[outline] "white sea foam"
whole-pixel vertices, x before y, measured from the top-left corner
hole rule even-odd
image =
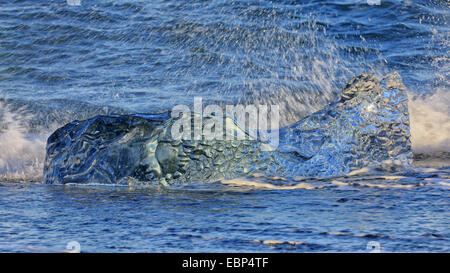
[[[6,181],[37,180],[41,179],[43,171],[43,165],[45,157],[45,145],[46,135],[34,135],[27,133],[27,121],[31,117],[23,112],[12,112],[6,103],[0,101],[0,181]]]
[[[427,154],[439,152],[450,152],[450,91],[441,89],[435,92],[434,94],[424,97],[411,98],[409,103],[411,138],[414,153],[422,153]]]
[[[282,186],[260,181],[258,179],[254,178],[251,179],[243,177],[244,178],[239,178],[227,180],[221,180],[220,182],[223,184],[231,186],[241,187],[245,187],[257,189],[276,190],[287,190],[306,189],[311,190],[309,189],[314,189],[318,188],[306,183],[301,183],[294,185],[290,185]]]

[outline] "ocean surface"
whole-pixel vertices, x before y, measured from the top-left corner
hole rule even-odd
[[[371,1],[362,0],[318,1],[181,1],[81,0],[78,6],[75,0],[0,0],[0,252],[59,252],[73,249],[87,252],[450,252],[450,3],[446,1]],[[75,119],[82,119],[105,113],[156,113],[168,110],[179,104],[192,105],[194,96],[203,98],[204,103],[245,103],[276,104],[280,106],[281,125],[288,125],[322,108],[335,98],[345,84],[355,75],[369,72],[380,76],[395,70],[399,72],[408,90],[412,145],[415,159],[411,167],[365,169],[340,177],[286,181],[281,177],[249,177],[213,183],[194,183],[173,188],[84,185],[46,185],[42,177],[46,138],[57,128]]]

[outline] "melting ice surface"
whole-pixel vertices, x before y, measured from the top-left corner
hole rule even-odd
[[[80,6],[69,6],[63,1],[29,1],[4,3],[0,12],[0,251],[64,251],[69,241],[78,241],[83,252],[107,251],[227,251],[366,252],[368,242],[377,241],[384,252],[446,252],[450,251],[449,214],[450,197],[449,142],[450,128],[448,70],[448,47],[449,7],[446,1],[381,1],[381,5],[368,5],[366,1],[306,1],[302,3],[285,2],[209,1],[163,1],[82,1]],[[288,126],[321,109],[337,98],[346,82],[355,75],[373,72],[378,78],[396,69],[402,77],[408,93],[411,142],[414,159],[411,166],[403,167],[385,162],[329,178],[256,174],[208,183],[195,183],[170,187],[45,185],[43,177],[46,139],[58,128],[75,120],[83,120],[99,115],[163,112],[178,104],[192,104],[192,96],[202,96],[206,103],[246,103],[279,104],[282,126]]]
[[[173,184],[216,181],[220,179],[229,178],[258,173],[288,177],[298,176],[317,177],[329,177],[345,174],[362,167],[372,166],[387,161],[394,162],[398,165],[409,165],[412,159],[410,140],[408,106],[405,88],[397,72],[385,76],[381,82],[374,75],[364,74],[354,78],[345,86],[337,100],[321,110],[289,126],[277,129],[276,140],[265,141],[259,137],[251,136],[247,128],[241,125],[246,121],[234,122],[234,117],[203,116],[200,126],[204,128],[213,121],[226,129],[214,131],[216,137],[210,138],[204,133],[197,138],[176,138],[177,130],[173,129],[177,122],[185,123],[181,117],[167,114],[153,115],[102,115],[86,120],[72,122],[55,131],[48,139],[44,170],[46,183],[119,184]],[[225,131],[238,131],[241,136],[249,135],[246,139],[227,139]],[[198,115],[189,111],[187,115],[187,127],[191,127]],[[266,147],[272,143],[277,143],[269,149]]]

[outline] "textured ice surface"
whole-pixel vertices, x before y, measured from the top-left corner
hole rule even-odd
[[[48,139],[46,160],[44,170],[46,183],[105,183],[109,184],[150,183],[173,184],[193,181],[198,182],[215,181],[222,178],[230,178],[255,173],[263,173],[268,175],[297,176],[318,176],[322,177],[340,175],[362,167],[388,160],[397,164],[409,164],[412,156],[410,138],[407,97],[404,86],[397,72],[389,74],[380,81],[374,75],[364,74],[354,78],[344,87],[339,98],[325,108],[279,131],[279,146],[273,152],[262,149],[263,142],[250,138],[243,140],[174,140],[171,134],[171,126],[178,119],[172,118],[168,113],[156,115],[118,115],[98,116],[84,121],[74,121],[55,131]],[[237,130],[246,133],[237,123],[229,122]]]

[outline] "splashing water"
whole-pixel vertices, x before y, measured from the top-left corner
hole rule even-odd
[[[30,118],[29,114],[23,113],[11,112],[5,102],[0,102],[0,149],[1,153],[0,158],[0,181],[19,181],[40,180],[42,177],[42,172],[45,153],[46,135],[34,135],[27,133],[27,125]]]
[[[450,153],[450,95],[448,91],[440,89],[436,91],[433,95],[411,99],[409,103],[410,118],[411,122],[410,126],[411,132],[411,139],[414,153],[429,154],[444,152]]]
[[[370,47],[363,38],[361,42],[367,47],[361,49],[362,53],[350,54],[351,49],[341,44],[341,42],[327,33],[327,23],[326,18],[318,18],[312,14],[305,14],[299,13],[307,18],[301,25],[300,29],[269,28],[260,33],[254,34],[246,39],[243,46],[247,61],[260,64],[264,64],[263,73],[257,75],[250,65],[248,69],[242,69],[239,80],[241,88],[245,91],[239,102],[245,104],[259,104],[280,105],[280,126],[285,126],[294,123],[302,118],[322,109],[339,94],[343,86],[351,77],[363,73],[372,73],[380,77],[388,71],[385,63],[379,51]],[[236,92],[236,86],[229,86],[225,89],[224,94]],[[232,65],[243,66],[242,61],[234,60]],[[256,54],[256,48],[264,50],[265,54]],[[283,44],[279,44],[279,39],[284,39]],[[370,59],[373,55],[378,57],[374,60]],[[247,56],[258,59],[253,61]],[[274,24],[274,20],[268,24]],[[251,43],[257,43],[258,47]]]

